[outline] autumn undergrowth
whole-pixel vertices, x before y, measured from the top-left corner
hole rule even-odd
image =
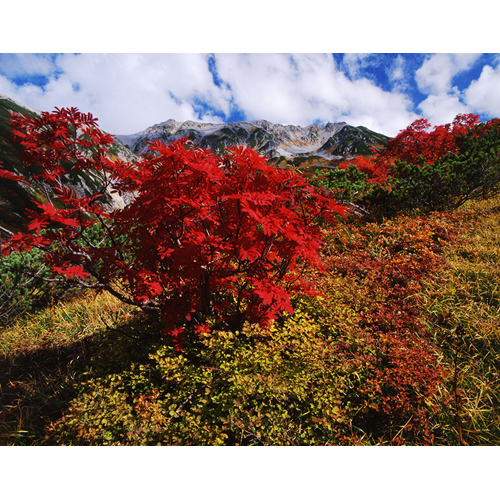
[[[448,374],[445,386],[441,389],[451,402],[443,405],[445,398],[441,398],[439,416],[443,433],[439,441],[445,444],[484,445],[498,445],[500,441],[500,251],[500,202],[495,200],[475,204],[465,208],[460,226],[461,237],[458,242],[448,247],[445,253],[445,265],[437,278],[429,283],[422,295],[424,308],[427,312],[426,321],[433,333],[434,341],[441,351],[441,364],[447,368]]]
[[[311,269],[309,277],[321,293],[314,297],[293,297],[294,314],[281,317],[270,326],[246,325],[235,333],[219,330],[215,321],[208,332],[188,337],[182,353],[161,334],[160,319],[125,305],[106,293],[96,295],[92,292],[19,318],[14,324],[1,330],[0,375],[1,390],[0,443],[6,445],[457,445],[500,445],[498,370],[500,366],[499,275],[500,201],[472,202],[457,211],[398,217],[375,222],[353,218],[325,230],[322,260],[326,273]]]
[[[88,346],[95,343],[113,324],[127,322],[133,313],[129,308],[109,294],[96,295],[91,291],[67,301],[47,307],[21,317],[7,328],[0,329],[0,384],[1,391],[0,444],[38,444],[43,435],[46,422],[58,416],[73,394],[71,388],[76,376],[85,371],[88,361]]]

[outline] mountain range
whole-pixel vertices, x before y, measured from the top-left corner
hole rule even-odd
[[[158,140],[169,143],[187,135],[198,147],[209,148],[220,155],[228,146],[243,146],[250,147],[280,166],[287,167],[300,165],[302,169],[317,166],[333,166],[339,162],[354,156],[371,154],[370,148],[383,149],[390,137],[372,131],[364,127],[356,127],[343,123],[328,123],[324,125],[310,125],[305,127],[274,124],[264,120],[259,120],[252,122],[244,121],[222,124],[209,124],[190,121],[180,122],[170,119],[135,134],[114,136],[115,142],[110,149],[110,156],[132,161],[147,151],[149,141]],[[10,231],[15,231],[26,225],[25,209],[36,209],[35,201],[47,203],[47,193],[8,179],[0,179],[0,225]],[[40,112],[0,94],[0,166],[17,174],[25,174],[25,168],[21,162],[19,146],[12,145],[8,121],[10,111],[34,115]],[[77,192],[90,194],[100,172],[85,171],[77,175],[68,175],[67,184]],[[115,208],[123,206],[125,201],[110,191],[103,202],[108,205]]]
[[[259,120],[252,122],[244,121],[222,124],[197,123],[192,121],[181,122],[170,120],[154,125],[139,133],[128,135],[116,135],[116,139],[136,154],[147,152],[147,143],[154,140],[169,143],[186,136],[200,147],[212,149],[215,153],[221,153],[229,146],[246,146],[271,159],[305,157],[315,156],[328,160],[340,160],[350,156],[370,154],[370,148],[382,149],[390,138],[363,127],[353,127],[344,122],[321,125],[298,126],[274,124],[265,120]]]

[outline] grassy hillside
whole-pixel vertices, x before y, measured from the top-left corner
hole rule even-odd
[[[27,224],[26,209],[37,210],[36,202],[47,202],[47,192],[39,185],[33,185],[29,187],[14,181],[2,178],[0,185],[0,225],[12,232],[17,232],[21,228],[26,228]],[[1,168],[26,176],[27,170],[21,159],[21,147],[12,143],[9,125],[10,111],[35,116],[34,112],[17,104],[9,99],[0,98],[0,164]],[[99,172],[89,170],[76,174],[70,171],[64,180],[65,184],[82,193],[90,194],[96,191],[101,184]],[[110,148],[111,159],[122,156],[130,158],[135,158],[124,146],[117,142]],[[111,197],[107,194],[104,203],[111,203]]]
[[[23,317],[8,328],[0,328],[0,384],[1,390],[0,443],[9,445],[74,444],[174,444],[279,445],[370,444],[500,445],[500,424],[500,319],[499,257],[500,200],[470,203],[454,213],[434,213],[427,216],[403,216],[375,223],[351,220],[326,230],[322,257],[327,273],[311,275],[323,295],[295,301],[295,315],[284,318],[268,328],[247,327],[236,335],[215,331],[192,342],[179,354],[160,335],[156,317],[147,317],[107,295],[88,294]]]
[[[33,193],[29,193],[18,183],[10,180],[2,179],[0,186],[0,224],[9,230],[14,231],[25,225],[26,221],[24,214],[25,208],[35,209],[36,207],[33,202]],[[0,98],[0,163],[2,168],[19,173],[24,173],[25,170],[20,159],[20,149],[12,144],[10,137],[10,132],[8,122],[10,116],[9,112],[12,111],[26,113],[33,115],[29,110],[21,107],[9,100]]]

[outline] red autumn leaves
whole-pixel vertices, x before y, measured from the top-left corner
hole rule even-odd
[[[391,168],[397,160],[410,164],[418,164],[422,157],[426,164],[430,164],[450,153],[458,152],[460,138],[472,128],[480,123],[478,115],[468,114],[458,114],[451,124],[437,126],[431,129],[431,123],[426,119],[418,119],[388,142],[386,150],[377,153],[370,157],[361,156],[345,161],[338,166],[342,169],[346,169],[349,164],[353,164],[368,176],[368,181],[377,184],[381,184],[391,177]]]
[[[292,312],[290,297],[295,292],[311,293],[310,285],[301,276],[306,265],[321,267],[318,255],[321,238],[318,219],[333,221],[344,210],[335,200],[319,193],[300,176],[290,171],[275,168],[251,149],[231,148],[222,156],[195,147],[184,138],[167,146],[157,141],[150,145],[150,153],[134,164],[112,159],[107,150],[113,139],[99,130],[93,117],[72,108],[59,110],[36,117],[13,115],[14,140],[24,147],[23,159],[28,170],[27,176],[15,176],[7,171],[0,172],[3,177],[30,183],[41,182],[51,187],[48,202],[38,204],[39,211],[30,213],[29,233],[16,235],[10,242],[9,250],[22,250],[34,245],[45,250],[47,262],[55,273],[74,279],[91,277],[90,286],[107,289],[126,301],[145,308],[159,307],[166,332],[179,336],[192,326],[199,330],[210,317],[218,326],[234,329],[241,327],[244,321],[266,323],[283,312]],[[93,195],[79,195],[65,185],[69,175],[86,171],[100,172],[100,186]],[[106,212],[95,201],[103,195],[111,180],[115,190],[133,199],[124,209]],[[89,236],[92,231],[99,233],[98,241]]]

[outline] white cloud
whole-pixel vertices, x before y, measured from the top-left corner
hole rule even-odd
[[[22,53],[20,54],[4,54],[0,60],[0,73],[10,78],[13,78],[27,74],[34,75],[45,75],[51,73],[56,69],[50,54],[26,54]]]
[[[454,76],[463,71],[470,69],[479,56],[479,54],[434,54],[426,59],[423,64],[416,72],[415,77],[418,87],[421,92],[437,95],[446,93],[452,90],[451,83]]]
[[[457,95],[447,94],[442,94],[440,95],[431,95],[418,105],[426,118],[435,126],[444,124],[451,123],[457,114],[470,113],[472,108],[462,103]]]
[[[7,78],[1,74],[0,75],[0,93],[5,95],[10,98],[15,99],[16,99],[17,91],[17,86],[13,83]]]
[[[490,117],[500,116],[500,65],[495,69],[488,65],[483,68],[481,75],[478,80],[473,81],[469,87],[465,92],[465,101],[478,112],[483,113]]]
[[[468,113],[476,111],[464,97],[464,93],[459,90],[456,86],[452,86],[453,78],[462,72],[471,69],[481,54],[435,54],[427,57],[423,64],[415,73],[415,79],[420,92],[431,94],[417,106],[429,120],[435,125],[450,123],[458,113]]]
[[[389,77],[391,81],[396,82],[401,82],[405,77],[404,65],[405,66],[403,57],[399,54],[391,66],[389,73]]]
[[[360,77],[360,74],[365,64],[367,58],[371,54],[353,53],[344,54],[343,60],[343,64],[346,69],[347,75],[352,79],[356,79]]]
[[[59,73],[49,76],[49,82],[42,88],[26,84],[17,86],[6,80],[0,84],[0,91],[37,109],[50,110],[55,107],[74,106],[85,112],[92,112],[99,120],[101,127],[113,133],[133,133],[159,122],[172,118],[179,120],[200,120],[193,104],[198,99],[226,113],[229,111],[229,97],[227,89],[218,88],[213,82],[207,63],[207,56],[199,54],[64,54],[55,58]],[[220,121],[208,113],[200,118],[211,121]]]
[[[10,78],[0,77],[0,92],[37,109],[51,110],[55,107],[74,106],[97,117],[102,128],[117,135],[137,132],[149,126],[169,119],[220,122],[218,114],[229,116],[234,109],[239,109],[251,120],[263,118],[276,123],[306,125],[316,121],[327,122],[345,121],[353,125],[362,125],[388,135],[395,135],[418,116],[410,111],[412,104],[404,93],[384,91],[373,82],[358,76],[362,74],[362,67],[369,62],[363,55],[352,55],[347,58],[353,72],[357,70],[358,78],[349,77],[338,68],[331,54],[217,54],[214,58],[221,85],[216,85],[209,69],[208,56],[203,54],[61,54],[56,57],[36,56],[20,60],[17,71],[26,71],[32,65],[34,70],[46,75],[48,80],[42,88],[28,83],[16,85]]]
[[[414,119],[415,115],[408,111],[411,103],[403,94],[385,92],[367,79],[360,79],[352,81],[336,67],[333,56],[324,54],[299,54],[292,57],[282,54],[253,54],[249,55],[233,54],[216,55],[218,71],[221,77],[230,86],[235,104],[245,111],[250,119],[264,118],[273,122],[285,124],[306,125],[318,120],[325,122],[345,121],[354,125],[364,125],[377,131],[390,135],[394,135]]]

